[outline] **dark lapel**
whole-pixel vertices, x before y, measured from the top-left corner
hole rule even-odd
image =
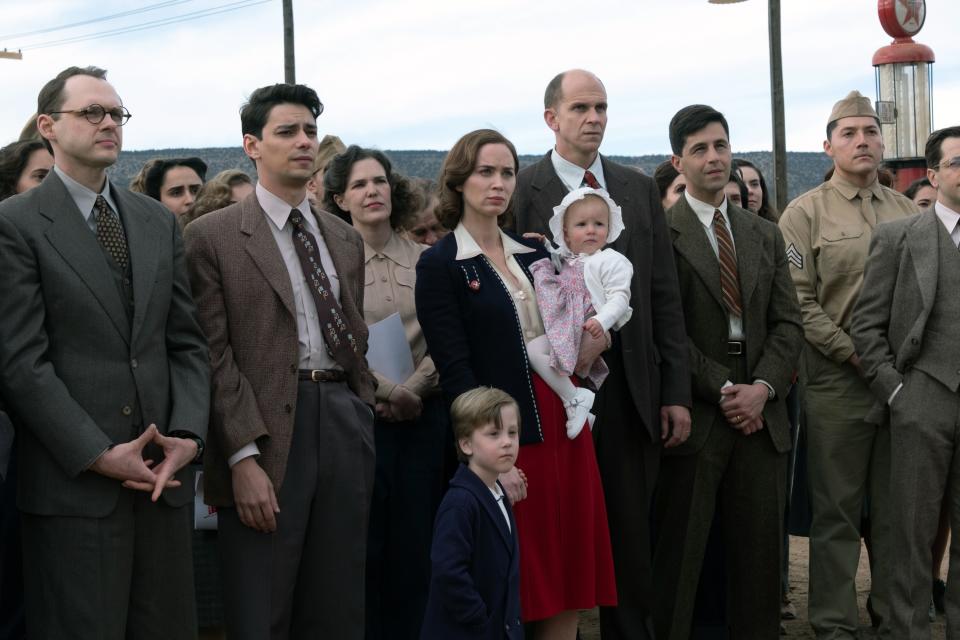
[[[744,313],[749,306],[749,302],[758,282],[762,246],[759,240],[759,218],[754,214],[734,205],[728,203],[728,217],[730,221],[737,259],[737,265],[741,291],[741,300]]]
[[[640,211],[639,203],[633,202],[629,187],[630,174],[632,170],[614,163],[601,156],[604,178],[608,192],[613,200],[623,211],[628,211],[635,207]],[[620,248],[622,254],[629,243],[629,238],[633,225],[628,222],[635,220],[635,216],[624,213],[625,227],[615,242],[615,246]]]
[[[264,277],[278,296],[289,313],[296,318],[293,292],[289,274],[266,218],[266,214],[260,205],[254,192],[241,202],[241,217],[240,230],[246,237],[245,248]]]
[[[939,248],[940,244],[938,235],[941,224],[933,208],[920,214],[907,228],[906,235],[906,243],[914,264],[918,284],[923,302],[924,309],[928,311],[932,308],[936,294],[939,264]]]
[[[534,172],[531,182],[533,193],[532,199],[537,205],[531,208],[539,220],[539,228],[549,229],[549,221],[553,214],[553,207],[558,206],[568,191],[554,170],[551,159],[552,152],[548,152],[542,160],[535,165]],[[537,228],[537,225],[529,224],[530,227]]]
[[[60,179],[52,172],[37,189],[38,193],[39,214],[52,221],[45,234],[53,247],[86,285],[105,311],[124,341],[129,344],[131,336],[130,323],[103,251],[98,241]]]
[[[156,218],[160,215],[167,215],[167,211],[152,211],[141,203],[127,190],[112,187],[112,194],[118,206],[123,221],[128,244],[134,294],[134,312],[131,341],[135,341],[139,330],[143,322],[156,277],[160,246],[165,243],[165,239],[158,238],[157,234],[161,233],[161,226]]]
[[[362,317],[364,310],[355,308],[356,294],[362,285],[361,274],[357,272],[356,265],[361,264],[363,260],[356,243],[350,241],[343,225],[337,223],[341,221],[328,212],[314,210],[315,218],[333,262],[340,285],[340,304],[344,311]]]
[[[466,465],[462,465],[457,471],[453,481],[473,494],[487,515],[493,522],[510,554],[513,554],[513,540],[512,535],[508,528],[502,512],[490,490],[477,475],[470,471]],[[505,495],[502,499],[507,499]]]
[[[705,229],[683,196],[669,211],[667,215],[670,226],[675,235],[673,243],[676,252],[688,262],[699,276],[714,299],[723,308],[720,283],[719,263],[707,237]]]

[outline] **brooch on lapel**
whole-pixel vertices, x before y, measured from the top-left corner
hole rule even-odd
[[[479,291],[481,285],[478,272],[475,265],[461,265],[461,269],[463,272],[467,286],[471,290],[475,292]]]

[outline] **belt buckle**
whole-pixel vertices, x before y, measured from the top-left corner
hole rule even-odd
[[[310,380],[315,383],[324,382],[324,370],[311,370],[310,375]]]
[[[743,355],[743,343],[740,341],[728,341],[728,355]]]

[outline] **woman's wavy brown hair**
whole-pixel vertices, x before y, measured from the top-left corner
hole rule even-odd
[[[437,213],[438,220],[445,227],[451,230],[455,228],[462,218],[464,209],[463,196],[457,188],[462,186],[474,171],[479,150],[487,144],[503,144],[509,149],[513,157],[515,171],[519,171],[519,159],[514,145],[500,133],[491,129],[479,129],[466,134],[455,143],[445,158],[439,176],[440,203]],[[511,199],[504,214],[500,216],[501,225],[512,217],[513,197]]]

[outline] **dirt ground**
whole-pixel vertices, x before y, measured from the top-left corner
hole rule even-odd
[[[790,573],[791,589],[791,598],[796,607],[798,616],[796,620],[783,622],[787,632],[783,638],[806,639],[813,639],[814,635],[809,625],[807,617],[807,608],[808,586],[807,582],[808,566],[808,538],[791,537],[790,543],[791,559]],[[866,552],[862,550],[857,582],[857,590],[860,609],[860,622],[865,638],[873,638],[864,604],[870,589],[870,579]],[[582,612],[580,622],[580,634],[582,640],[600,640],[597,611]],[[945,640],[945,621],[943,615],[938,615],[936,622],[932,626],[932,640]]]

